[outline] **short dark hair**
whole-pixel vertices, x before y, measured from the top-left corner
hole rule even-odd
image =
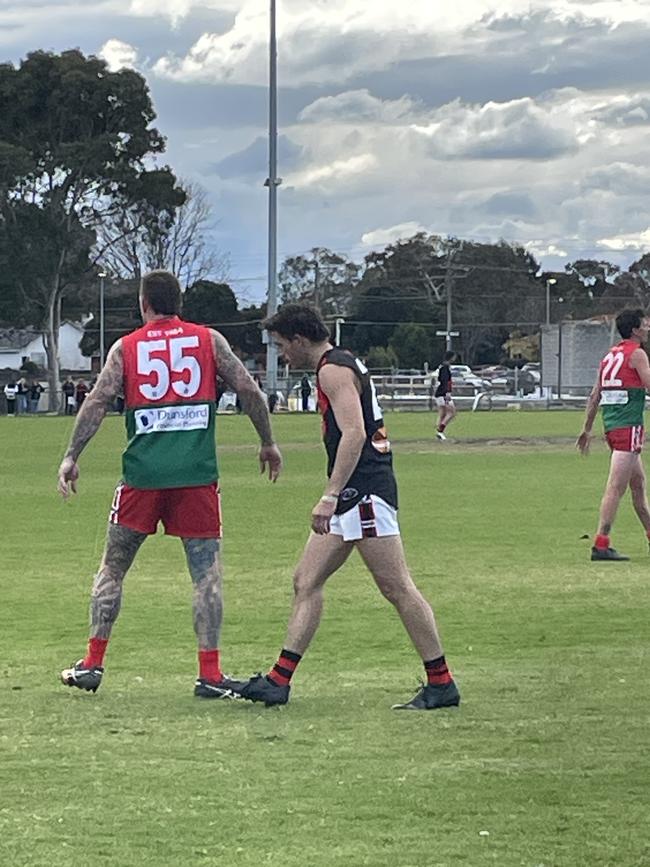
[[[457,357],[457,353],[453,351],[449,351],[445,352],[444,359],[445,362],[454,361]]]
[[[182,296],[179,282],[173,274],[164,270],[156,270],[143,275],[141,283],[141,295],[155,313],[160,314],[174,315],[180,313]]]
[[[642,322],[645,317],[645,312],[640,308],[623,310],[616,318],[616,326],[620,336],[624,339],[630,339],[633,330],[641,327]]]
[[[291,339],[297,336],[302,336],[315,343],[330,339],[330,333],[321,316],[316,309],[306,304],[291,303],[282,306],[277,313],[265,319],[261,326],[270,332],[274,332],[287,339]]]

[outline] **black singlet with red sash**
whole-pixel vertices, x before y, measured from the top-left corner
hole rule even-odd
[[[331,476],[342,434],[329,401],[320,386],[318,374],[326,364],[333,364],[351,369],[359,381],[361,388],[360,398],[365,428],[366,438],[358,464],[340,494],[336,514],[344,514],[370,493],[379,496],[394,508],[398,507],[397,486],[392,464],[392,454],[375,388],[365,365],[348,351],[335,348],[326,352],[319,361],[316,380],[319,407],[323,420],[323,438],[328,458],[327,476]]]

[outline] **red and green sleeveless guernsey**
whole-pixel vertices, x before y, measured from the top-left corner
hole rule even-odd
[[[153,321],[122,338],[126,424],[128,442],[123,457],[123,480],[132,487],[143,489],[156,489],[203,486],[215,482],[218,477],[215,440],[216,370],[211,334],[206,327],[171,317]]]
[[[630,358],[633,352],[640,348],[639,342],[631,340],[622,340],[619,344],[615,345],[601,361],[599,371],[599,379],[601,390],[601,404],[605,432],[621,428],[643,425],[646,391],[638,373],[630,364]]]

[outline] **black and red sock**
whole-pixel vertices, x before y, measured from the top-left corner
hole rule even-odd
[[[607,550],[610,546],[610,539],[609,535],[601,534],[596,534],[594,541],[594,547],[600,550]]]
[[[427,683],[430,685],[446,685],[452,681],[452,676],[446,664],[445,655],[430,661],[424,661],[424,665],[427,677]]]
[[[217,649],[211,649],[201,650],[198,651],[199,669],[199,677],[214,683],[219,683],[223,677],[220,667],[220,651]]]
[[[302,655],[286,649],[282,649],[281,653],[276,663],[267,675],[268,679],[278,686],[288,686],[295,671],[302,657]]]
[[[441,424],[443,423],[439,424],[437,428],[438,432],[443,433],[444,433],[446,426],[446,424]]]
[[[83,662],[83,666],[88,669],[100,667],[103,667],[103,663],[104,657],[108,643],[108,639],[104,639],[93,637],[88,640],[87,652]]]

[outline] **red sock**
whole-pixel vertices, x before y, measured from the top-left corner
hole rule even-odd
[[[446,424],[439,424],[437,430],[439,431],[437,432],[443,433],[446,427]]]
[[[446,663],[444,655],[436,659],[429,661],[424,661],[424,665],[427,676],[427,680],[428,684],[439,685],[444,685],[452,682],[452,677]]]
[[[212,649],[208,650],[198,650],[199,668],[199,677],[206,680],[216,683],[221,681],[223,676],[220,667],[220,651],[217,649]]]
[[[87,653],[83,661],[84,668],[89,668],[102,667],[105,654],[108,643],[108,639],[97,638],[93,637],[88,640]]]
[[[278,660],[267,676],[273,683],[279,686],[284,686],[289,685],[292,677],[298,664],[302,658],[300,654],[284,649],[283,648]]]
[[[609,548],[610,544],[610,537],[607,535],[597,534],[594,541],[594,545],[597,549],[602,550]]]

